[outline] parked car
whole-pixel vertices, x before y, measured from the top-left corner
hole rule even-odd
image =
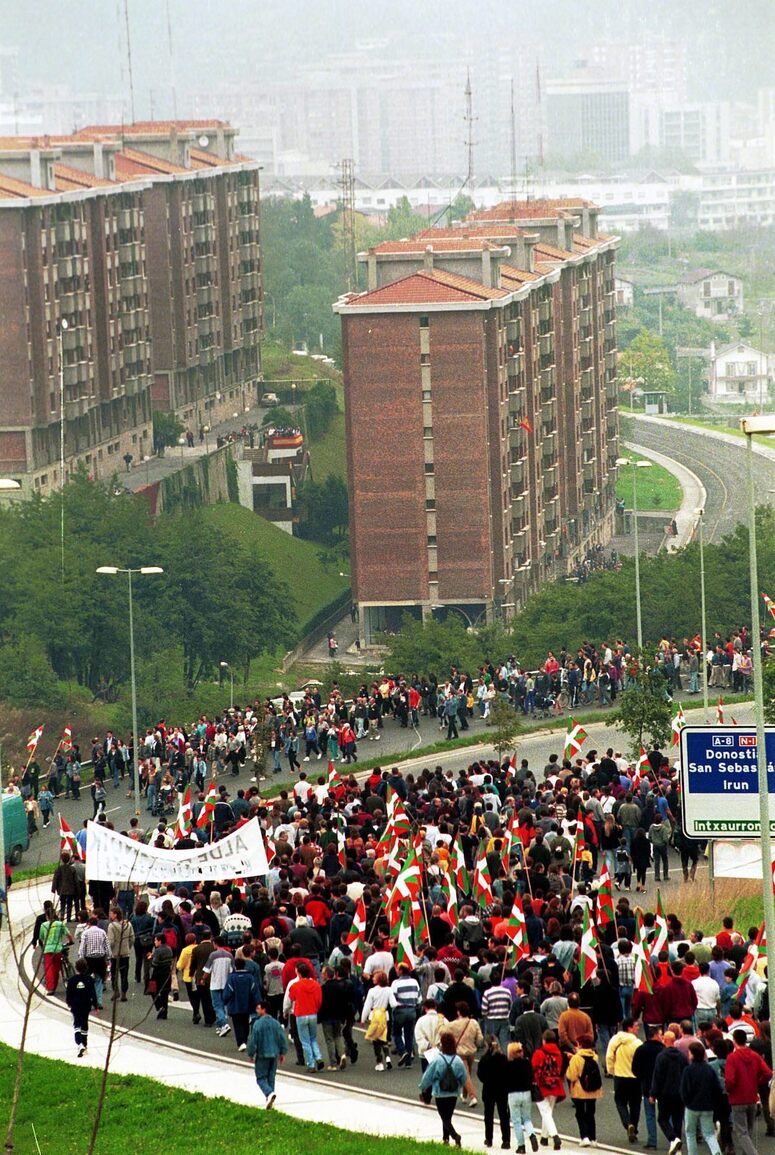
[[[277,394],[273,392],[267,392],[262,395],[260,404],[265,407],[274,407],[279,405],[279,399]]]
[[[12,865],[17,865],[21,860],[23,852],[28,849],[30,840],[27,818],[23,800],[19,795],[2,795],[2,816],[4,835],[5,856],[7,861]]]

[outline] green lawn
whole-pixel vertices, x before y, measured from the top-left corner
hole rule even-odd
[[[442,1150],[441,1143],[420,1143],[408,1137],[383,1139],[345,1130],[314,1121],[314,1106],[310,1110],[310,1122],[302,1122],[276,1111],[263,1110],[263,1097],[256,1086],[256,1108],[164,1086],[146,1077],[109,1075],[102,1124],[95,1148],[96,1155],[124,1155],[137,1151],[164,1151],[166,1155],[180,1155],[193,1151],[206,1151],[210,1155],[252,1155],[256,1153],[302,1151],[307,1155],[361,1155],[366,1150],[375,1155],[431,1155]],[[13,1139],[16,1155],[32,1155],[37,1151],[62,1155],[85,1155],[91,1133],[100,1072],[29,1054],[25,1057],[21,1096]],[[16,1051],[0,1044],[0,1093],[2,1129],[6,1128],[16,1062]],[[215,1085],[228,1083],[228,1074],[214,1075]],[[278,1100],[282,1103],[282,1089],[278,1088]]]
[[[682,487],[676,477],[663,467],[651,461],[650,468],[637,468],[637,497],[638,509],[643,511],[660,510],[674,513],[680,506],[683,495]],[[633,503],[633,468],[621,466],[617,481],[616,494],[617,500],[623,500],[627,508],[631,510]],[[650,459],[629,450],[623,450],[630,459],[637,461]]]
[[[204,508],[202,514],[220,537],[232,538],[245,544],[266,561],[278,579],[285,581],[290,589],[302,633],[305,625],[324,605],[332,601],[348,587],[348,578],[339,578],[340,566],[324,566],[318,555],[323,546],[291,536],[238,504],[229,503]]]
[[[739,425],[717,423],[712,421],[703,421],[690,417],[668,416],[664,420],[689,426],[704,431],[715,431],[733,435],[742,438],[746,436]],[[756,437],[757,442],[775,446],[775,438],[770,436]]]
[[[335,417],[325,434],[318,440],[311,443],[310,448],[313,479],[317,482],[322,482],[328,474],[334,474],[346,481],[347,477],[347,465],[345,443],[345,418],[344,413],[340,412]]]

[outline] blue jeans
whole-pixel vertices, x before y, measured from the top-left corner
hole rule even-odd
[[[411,1058],[413,1052],[414,1036],[414,1028],[416,1020],[416,1013],[414,1009],[403,1007],[396,1007],[392,1015],[393,1035],[397,1051],[400,1056],[407,1055]]]
[[[210,988],[210,994],[212,1003],[216,1018],[216,1027],[219,1029],[226,1025],[227,1019],[223,999],[223,993],[222,989],[216,989]]]
[[[631,985],[620,985],[619,992],[620,1002],[622,1010],[622,1018],[626,1018],[630,1017],[634,987]]]
[[[609,1042],[613,1034],[613,1029],[609,1026],[605,1024],[597,1024],[597,1035],[601,1053],[601,1061],[605,1064],[605,1058]]]
[[[532,1122],[532,1104],[530,1091],[509,1092],[508,1100],[512,1124],[517,1146],[522,1147],[526,1146],[525,1139],[536,1132]]]
[[[696,1111],[686,1107],[684,1118],[684,1122],[686,1145],[688,1155],[697,1155],[697,1129],[698,1123],[703,1138],[712,1155],[721,1155],[720,1147],[716,1135],[712,1111]]]
[[[152,812],[154,810],[155,806],[157,792],[157,788],[155,784],[150,784],[147,789],[147,810]]]
[[[313,1069],[322,1058],[320,1049],[317,1040],[317,1015],[308,1015],[306,1016],[296,1016],[297,1031],[302,1048],[307,1069]]]
[[[264,1095],[267,1098],[274,1093],[278,1061],[276,1057],[266,1058],[256,1056],[255,1061],[255,1071],[257,1084]]]
[[[656,1105],[650,1102],[648,1096],[644,1094],[643,1099],[644,1114],[647,1132],[647,1144],[657,1147]]]
[[[506,1054],[507,1048],[510,1041],[510,1032],[508,1019],[501,1018],[497,1019],[486,1018],[482,1023],[482,1030],[485,1037],[492,1035],[496,1037],[503,1053]]]

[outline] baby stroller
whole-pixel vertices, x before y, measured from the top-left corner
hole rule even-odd
[[[548,675],[544,674],[539,674],[535,680],[535,715],[544,718],[550,718],[554,712],[556,698],[552,690],[551,681]]]

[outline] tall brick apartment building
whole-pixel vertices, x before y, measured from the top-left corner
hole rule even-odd
[[[427,229],[411,240],[384,243],[359,256],[367,266],[368,291],[343,297],[333,307],[341,315],[345,379],[353,592],[361,611],[362,640],[368,644],[379,630],[395,628],[404,613],[426,617],[443,608],[459,610],[470,623],[512,614],[541,583],[566,573],[590,549],[609,541],[613,524],[618,433],[614,264],[617,239],[598,234],[596,207],[583,201],[504,203],[451,229]]]
[[[28,492],[49,492],[60,485],[60,419],[64,408],[65,476],[82,460],[95,476],[109,475],[129,451],[137,462],[152,451],[152,410],[174,410],[192,430],[229,415],[255,399],[259,380],[262,319],[258,165],[235,152],[235,129],[217,121],[92,126],[67,137],[0,139],[0,475],[18,478]]]

